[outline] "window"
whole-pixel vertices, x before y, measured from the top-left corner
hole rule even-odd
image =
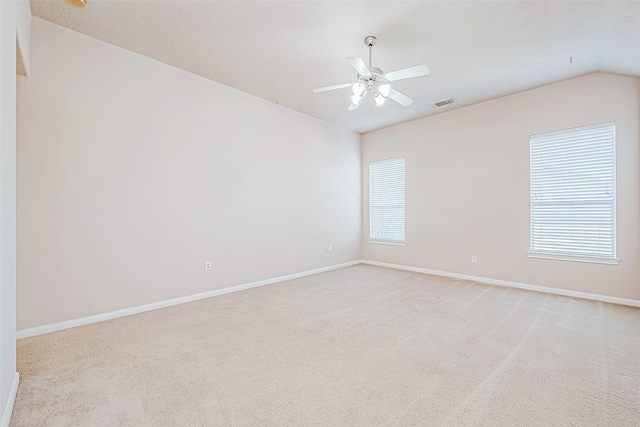
[[[531,136],[530,143],[530,156],[531,242],[529,256],[617,264],[615,245],[615,123],[607,123],[587,127]]]
[[[379,243],[403,244],[405,240],[405,158],[397,158],[369,163],[370,194],[370,242]]]

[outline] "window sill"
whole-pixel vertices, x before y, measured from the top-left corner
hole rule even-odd
[[[369,240],[368,243],[373,244],[389,245],[394,246],[405,246],[405,242],[395,242],[387,241],[373,240]]]
[[[592,263],[613,265],[617,265],[620,263],[620,259],[616,258],[606,258],[584,257],[571,256],[540,253],[527,252],[528,257],[534,258],[547,259],[566,261]]]

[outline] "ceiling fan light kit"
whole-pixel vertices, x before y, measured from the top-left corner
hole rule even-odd
[[[343,88],[351,87],[353,95],[350,98],[351,104],[347,110],[354,110],[358,108],[369,92],[372,92],[376,106],[382,106],[389,98],[403,106],[408,106],[413,103],[413,99],[393,89],[390,82],[414,77],[427,76],[430,71],[426,64],[421,64],[411,67],[395,71],[385,74],[380,68],[372,66],[372,48],[378,40],[375,36],[367,36],[364,40],[365,45],[369,48],[369,63],[368,67],[361,58],[353,57],[348,57],[347,59],[358,73],[356,82],[352,84],[348,83],[319,88],[313,90],[314,93],[318,93]]]

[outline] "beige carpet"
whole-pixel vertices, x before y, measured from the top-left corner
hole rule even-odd
[[[369,266],[357,266],[169,308],[18,341],[18,367],[21,379],[11,427],[28,426],[570,426],[640,426],[640,313],[638,309]]]

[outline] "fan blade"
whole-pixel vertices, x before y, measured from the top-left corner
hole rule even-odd
[[[412,99],[405,95],[393,89],[392,89],[388,97],[392,99],[396,102],[405,107],[410,105],[413,103],[413,99]]]
[[[347,57],[347,59],[360,75],[366,76],[370,76],[372,75],[365,63],[362,59],[355,57]]]
[[[423,64],[418,65],[395,71],[385,74],[386,80],[391,81],[395,81],[410,78],[428,75],[430,71],[427,65]]]
[[[355,104],[352,102],[348,109],[348,111],[354,110],[358,108],[362,102],[362,101],[366,96],[368,93],[368,91],[365,91],[360,97],[358,102],[359,103]]]
[[[354,84],[352,83],[344,83],[346,84],[342,84],[325,87],[317,88],[313,90],[313,93],[318,93],[332,90],[350,87]]]

